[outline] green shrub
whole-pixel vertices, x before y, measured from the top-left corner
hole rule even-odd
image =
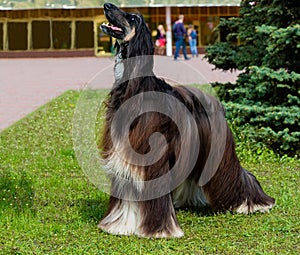
[[[241,132],[247,131],[249,137],[259,144],[263,143],[277,153],[281,154],[296,155],[300,152],[300,130],[299,125],[300,111],[300,7],[295,0],[284,1],[274,0],[270,1],[264,0],[257,2],[245,0],[241,2],[240,17],[228,20],[221,20],[219,28],[228,32],[225,42],[219,42],[207,48],[206,58],[217,68],[228,70],[238,69],[244,71],[239,75],[235,84],[215,84],[218,88],[218,95],[225,104],[227,109],[227,118],[236,125]],[[238,43],[235,43],[234,37]]]
[[[250,136],[257,142],[261,142],[271,148],[276,152],[280,154],[287,154],[292,155],[299,154],[300,150],[300,133],[299,129],[300,113],[300,109],[299,86],[294,85],[300,83],[300,74],[294,72],[288,73],[282,69],[275,71],[266,67],[261,68],[255,67],[251,67],[249,73],[240,75],[236,84],[214,84],[219,87],[218,92],[226,107],[227,111],[227,118],[237,126],[241,131],[245,130],[245,124]],[[247,86],[242,85],[247,84]]]

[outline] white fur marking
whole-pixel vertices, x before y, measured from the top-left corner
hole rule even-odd
[[[141,202],[126,201],[122,200],[120,204],[117,204],[115,208],[99,223],[98,227],[102,229],[102,230],[111,234],[120,235],[136,235],[142,237],[167,238],[173,237],[176,238],[182,237],[184,234],[180,227],[176,225],[174,218],[171,218],[172,225],[170,230],[162,231],[150,236],[143,232],[141,227],[142,217],[139,207]],[[171,215],[168,217],[172,217]]]
[[[118,153],[113,153],[109,159],[107,160],[105,168],[108,174],[112,174],[122,178],[125,180],[133,180],[137,182],[135,182],[136,188],[140,191],[142,191],[144,187],[143,177],[144,175],[143,167],[130,164],[123,159]]]
[[[128,32],[125,38],[124,37],[124,41],[129,41],[134,37],[136,33],[135,32],[135,27],[134,27],[129,31]]]
[[[126,201],[122,200],[121,204],[119,204],[112,210],[110,214],[105,217],[99,224],[98,227],[107,232],[112,234],[127,235],[135,234],[136,235],[141,235],[138,228],[140,224],[141,220],[140,211],[137,202],[130,201]]]
[[[185,180],[183,183],[172,192],[173,203],[175,208],[179,208],[185,206],[205,206],[209,203],[206,197],[202,188],[198,184],[194,182],[189,180]]]
[[[114,69],[114,74],[116,82],[117,81],[122,79],[123,78],[124,70],[124,65],[121,55],[121,53],[118,53],[118,55],[116,57]]]
[[[258,211],[264,213],[269,211],[274,205],[275,204],[267,205],[262,205],[256,204],[252,206],[251,205],[249,209],[249,206],[247,204],[247,200],[246,200],[239,206],[234,210],[238,213],[240,213],[245,214],[257,212]]]

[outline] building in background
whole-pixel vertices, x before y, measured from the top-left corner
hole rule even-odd
[[[106,20],[103,13],[103,0],[0,0],[0,57],[31,57],[54,56],[101,56],[110,55],[113,51],[113,42],[111,38],[102,33],[99,27]],[[198,34],[197,45],[200,52],[204,51],[205,47],[216,40],[220,40],[219,36],[213,29],[218,25],[220,18],[227,18],[239,15],[239,8],[240,0],[187,0],[183,1],[173,0],[109,0],[122,8],[126,11],[133,12],[139,11],[143,15],[154,35],[158,25],[163,24],[166,28],[168,37],[167,52],[168,55],[172,54],[174,47],[174,42],[172,42],[171,25],[177,18],[180,13],[185,15],[184,25],[193,24]]]

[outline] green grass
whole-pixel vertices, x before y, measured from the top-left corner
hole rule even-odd
[[[72,118],[80,92],[69,91],[28,116],[0,134],[0,254],[298,254],[300,248],[299,203],[299,176],[300,164],[298,159],[280,158],[267,151],[252,152],[250,143],[237,135],[237,150],[244,166],[256,175],[267,193],[276,198],[276,207],[268,214],[239,215],[235,214],[206,214],[202,211],[178,210],[177,215],[185,236],[180,239],[159,240],[109,235],[97,229],[97,224],[106,210],[108,203],[108,196],[93,186],[84,175],[77,163],[72,142]],[[99,92],[102,99],[107,91]]]

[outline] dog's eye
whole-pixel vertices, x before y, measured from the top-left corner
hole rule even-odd
[[[135,21],[135,17],[132,17],[131,20],[134,21]]]

